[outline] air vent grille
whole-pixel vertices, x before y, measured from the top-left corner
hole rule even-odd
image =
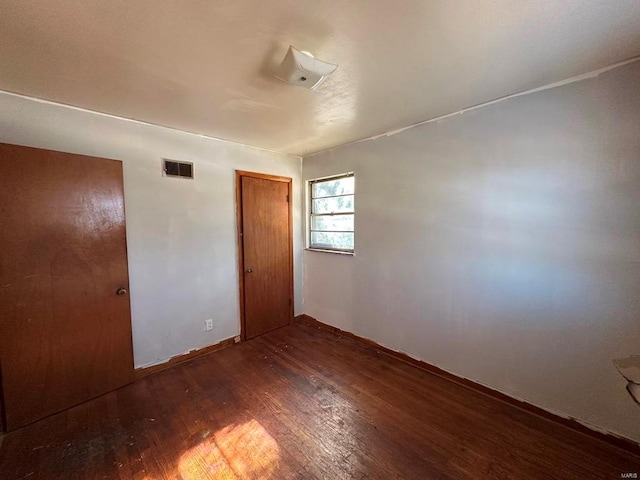
[[[194,172],[193,163],[189,162],[178,161],[169,159],[162,159],[162,166],[164,175],[170,177],[194,179]]]

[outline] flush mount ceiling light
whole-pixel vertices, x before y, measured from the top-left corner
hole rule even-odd
[[[317,88],[327,77],[337,69],[338,65],[327,63],[316,59],[308,52],[298,50],[291,46],[274,75],[277,78],[291,84],[301,86],[313,90]]]

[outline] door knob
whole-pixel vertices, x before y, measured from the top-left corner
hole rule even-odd
[[[127,292],[126,288],[122,287],[120,287],[116,292],[117,295],[122,296],[127,294]]]
[[[251,268],[247,268],[246,273],[253,273],[253,269]]]

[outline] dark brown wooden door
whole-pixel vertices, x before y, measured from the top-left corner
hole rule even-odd
[[[291,323],[292,319],[292,238],[290,206],[289,202],[291,179],[238,172],[241,196],[239,204],[241,211],[241,283],[244,321],[243,336],[248,339]]]
[[[2,225],[0,231],[0,364],[7,429],[11,430],[129,383],[133,378],[133,363],[126,246],[122,168],[122,162],[11,145],[0,144],[0,209]]]

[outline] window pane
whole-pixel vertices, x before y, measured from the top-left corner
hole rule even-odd
[[[341,249],[339,250],[354,250],[354,232],[344,233],[318,232],[311,232],[311,247],[314,248]]]
[[[346,195],[344,196],[314,199],[312,202],[312,213],[334,213],[353,212],[354,208],[354,195]]]
[[[311,217],[311,230],[348,231],[354,231],[354,217],[352,213],[351,215],[314,216]]]
[[[316,198],[323,197],[350,194],[354,194],[354,176],[337,179],[317,182],[312,184],[312,198]]]

